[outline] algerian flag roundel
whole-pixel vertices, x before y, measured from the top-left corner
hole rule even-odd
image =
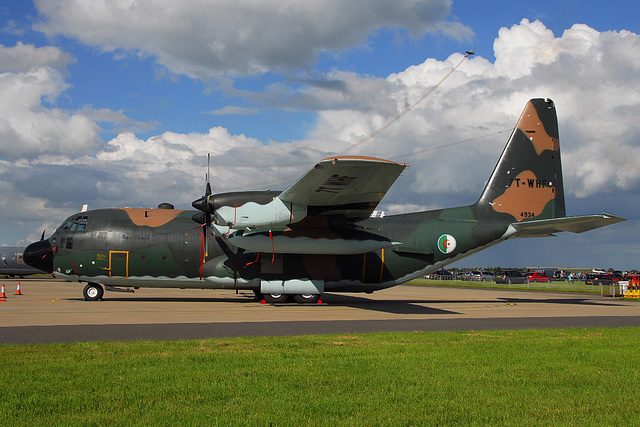
[[[438,238],[438,248],[443,254],[448,254],[454,251],[456,247],[456,239],[452,235],[444,234]]]

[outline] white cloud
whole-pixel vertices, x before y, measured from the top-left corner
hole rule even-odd
[[[97,123],[113,125],[113,128],[109,130],[112,133],[136,132],[149,131],[154,128],[157,124],[156,122],[142,122],[134,120],[126,116],[122,110],[118,111],[115,111],[104,108],[94,109],[89,106],[85,106],[77,113]]]
[[[5,72],[0,74],[0,133],[0,158],[8,159],[47,153],[70,152],[86,153],[95,150],[99,138],[98,134],[99,128],[94,122],[81,114],[74,114],[55,108],[47,108],[43,106],[43,100],[51,104],[67,86],[60,71],[47,65],[39,66],[35,63],[33,68],[19,72]]]
[[[370,34],[382,28],[407,29],[414,37],[429,32],[440,32],[452,37],[470,38],[472,31],[460,24],[443,21],[450,11],[451,0],[419,0],[396,2],[384,0],[358,0],[346,2],[339,0],[259,0],[237,2],[202,0],[179,2],[172,0],[157,0],[144,2],[100,0],[88,2],[80,0],[35,0],[36,8],[44,19],[34,27],[50,36],[61,34],[108,52],[130,52],[154,57],[173,72],[199,78],[226,75],[243,75],[283,69],[293,69],[314,63],[319,53],[363,46]]]
[[[404,153],[425,152],[420,155],[398,158],[412,163],[410,185],[418,198],[467,196],[467,202],[473,202],[482,189],[507,139],[506,133],[440,150],[429,149],[512,128],[527,99],[535,97],[549,97],[555,101],[558,110],[565,177],[565,190],[568,196],[587,197],[614,190],[639,190],[640,168],[634,167],[640,151],[640,125],[636,119],[640,114],[640,58],[633,53],[640,51],[640,36],[627,31],[599,32],[583,24],[576,24],[558,38],[540,22],[523,20],[519,25],[501,29],[495,44],[495,65],[479,56],[467,61],[412,111],[378,135],[357,148],[358,153],[392,158]],[[332,137],[356,145],[391,121],[428,92],[460,62],[462,55],[454,54],[444,62],[431,59],[388,77],[385,81],[344,73],[339,75],[347,89],[340,93],[314,88],[315,95],[327,101],[326,110],[319,113],[318,127],[312,137],[320,140]],[[360,89],[373,84],[377,86],[376,90],[361,91],[369,95],[365,102],[359,103]],[[346,100],[355,100],[356,109],[345,108]]]
[[[32,160],[0,163],[0,177],[20,176],[24,187],[38,170],[37,180],[56,188],[56,195],[30,188],[25,204],[54,212],[74,210],[88,201],[94,208],[115,205],[153,206],[165,200],[185,208],[203,192],[207,153],[212,153],[212,183],[215,191],[285,187],[284,180],[292,180],[322,158],[342,152],[351,145],[364,142],[348,154],[364,154],[412,163],[379,207],[392,212],[416,206],[449,206],[474,202],[497,161],[509,133],[497,133],[513,127],[528,98],[549,97],[557,103],[567,197],[605,197],[618,191],[639,192],[640,117],[640,56],[640,36],[626,31],[599,32],[580,23],[556,37],[540,22],[525,21],[501,32],[495,43],[496,64],[478,56],[466,61],[421,103],[374,138],[366,140],[421,98],[463,59],[458,53],[443,61],[431,59],[385,78],[375,78],[342,71],[332,71],[324,84],[300,86],[286,101],[298,108],[311,104],[318,113],[316,126],[304,141],[285,143],[259,141],[216,127],[205,133],[184,134],[169,132],[143,140],[126,131],[106,143],[93,144],[95,120],[109,117],[116,122],[120,113],[97,114],[69,113],[42,105],[42,97],[56,98],[66,86],[62,75],[57,69],[34,62],[34,69],[0,74],[0,84],[21,114],[13,115],[4,99],[0,101],[0,147],[6,151],[25,140],[31,153],[11,152]],[[45,144],[36,129],[49,129],[45,135],[65,135],[73,125],[78,144]],[[61,175],[76,186],[60,196],[58,189]],[[7,197],[19,198],[18,186],[6,188]],[[457,144],[485,134],[491,137]],[[13,215],[7,209],[0,207],[0,215]],[[6,126],[6,117],[15,121],[12,126]]]
[[[250,115],[257,114],[261,111],[257,108],[251,108],[236,106],[226,106],[226,107],[208,112],[205,114],[219,115],[223,116],[224,115]]]
[[[13,72],[15,73],[29,71],[35,68],[44,67],[52,67],[58,69],[65,69],[68,64],[75,62],[75,59],[70,55],[53,46],[47,46],[38,48],[32,45],[25,44],[18,42],[15,47],[7,47],[0,44],[0,72]]]
[[[499,30],[499,36],[494,43],[494,53],[496,57],[495,66],[500,75],[514,79],[530,74],[534,66],[538,64],[548,64],[554,61],[560,52],[557,41],[552,31],[546,28],[542,22],[538,21],[532,23],[524,18],[520,24],[509,28],[504,27]]]
[[[117,126],[111,130],[125,129],[148,130],[154,125],[129,119],[122,111],[113,111],[106,109],[94,109],[88,106],[79,111],[69,111],[55,107],[56,101],[69,87],[66,81],[66,66],[76,60],[71,55],[53,46],[37,47],[20,43],[13,47],[0,46],[0,131],[0,158],[7,159],[34,158],[41,155],[67,155],[72,157],[95,153],[102,142],[99,133],[103,130],[98,122]]]

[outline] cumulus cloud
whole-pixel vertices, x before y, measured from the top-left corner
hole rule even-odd
[[[69,54],[53,46],[47,46],[38,48],[32,45],[22,43],[18,42],[15,47],[8,47],[0,45],[0,72],[13,72],[15,73],[28,71],[40,67],[52,67],[56,69],[65,69],[68,64],[75,62],[75,59]]]
[[[364,45],[369,34],[382,28],[403,29],[416,37],[428,32],[441,32],[451,37],[468,38],[472,36],[472,31],[459,23],[443,21],[451,9],[451,0],[417,0],[398,2],[389,2],[385,0],[359,0],[347,2],[339,0],[267,0],[238,2],[202,0],[179,2],[171,0],[157,0],[144,2],[100,0],[89,2],[78,0],[62,0],[55,2],[36,0],[35,5],[43,19],[34,27],[50,35],[65,35],[108,52],[124,52],[152,56],[174,73],[200,78],[224,75],[243,75],[308,66],[316,61],[320,52],[341,50]]]
[[[46,108],[43,103],[52,104],[55,100],[67,87],[62,69],[72,60],[71,56],[54,47],[37,48],[19,43],[14,48],[0,46],[0,66],[4,72],[0,73],[0,142],[0,158],[12,159],[46,153],[57,153],[66,150],[87,153],[97,149],[99,127],[84,115],[71,113],[55,108]]]
[[[583,198],[610,191],[633,189],[640,176],[640,169],[633,167],[640,150],[640,126],[635,118],[640,114],[640,93],[636,89],[640,83],[640,58],[633,54],[640,48],[640,36],[628,31],[599,32],[583,24],[577,24],[557,37],[539,21],[531,22],[525,19],[520,24],[501,29],[494,45],[496,61],[492,63],[481,57],[474,57],[463,64],[419,105],[395,124],[357,148],[358,153],[394,158],[405,153],[419,153],[408,157],[397,157],[402,161],[411,160],[417,167],[408,172],[412,177],[410,187],[418,199],[432,197],[441,200],[464,196],[472,203],[482,189],[508,136],[504,131],[513,127],[526,101],[533,97],[548,97],[554,100],[558,110],[567,195]],[[356,145],[401,114],[442,80],[463,58],[458,53],[443,61],[431,59],[381,80],[343,73],[333,76],[343,80],[346,90],[338,92],[313,88],[314,96],[325,101],[326,110],[319,112],[318,126],[312,138],[335,138]],[[472,141],[445,149],[433,149],[467,140]],[[368,94],[366,101],[359,105],[360,94]],[[376,90],[361,89],[367,86],[376,85]],[[345,107],[351,101],[358,109]],[[487,138],[474,140],[481,135],[492,135]]]
[[[82,155],[95,153],[102,141],[99,133],[104,130],[99,123],[106,125],[112,131],[123,129],[150,130],[155,124],[131,120],[121,111],[113,111],[106,109],[94,109],[88,106],[78,111],[69,111],[55,107],[56,101],[68,88],[66,66],[76,61],[71,55],[54,46],[37,47],[18,42],[14,47],[0,46],[0,131],[0,159],[33,158],[45,154],[73,153],[73,155]]]
[[[457,53],[442,61],[429,59],[382,79],[334,69],[316,82],[298,82],[279,107],[317,111],[315,126],[304,140],[288,143],[258,141],[216,126],[205,133],[184,134],[168,132],[144,140],[126,131],[104,144],[83,144],[73,155],[62,144],[11,163],[0,163],[0,177],[24,176],[23,189],[29,171],[38,170],[41,181],[54,183],[63,174],[68,182],[83,182],[77,192],[69,191],[64,200],[31,190],[43,208],[75,210],[87,201],[101,205],[151,206],[167,200],[185,209],[203,190],[207,153],[212,153],[212,182],[215,192],[256,188],[280,189],[321,159],[356,146],[349,154],[364,154],[412,163],[382,202],[393,213],[421,206],[441,207],[474,202],[484,186],[527,99],[546,96],[557,102],[567,198],[605,197],[617,191],[637,191],[640,171],[636,164],[640,149],[640,93],[636,90],[640,83],[640,36],[627,31],[600,32],[580,23],[556,36],[540,22],[525,20],[509,28],[501,29],[494,45],[495,64],[477,55],[467,60]],[[41,107],[41,96],[56,97],[65,86],[61,72],[35,64],[30,70],[0,74],[11,81],[4,86],[11,95],[12,82],[29,82],[26,99],[12,98],[34,123],[38,112],[58,118],[59,124],[81,115]],[[383,131],[377,132],[430,92],[428,96],[411,111]],[[130,49],[128,45],[113,39],[113,49]],[[239,113],[245,110],[229,108],[218,113]],[[88,129],[95,125],[96,115],[91,121],[85,113]],[[3,140],[11,134],[0,125]],[[444,82],[443,78],[464,60]],[[12,114],[7,108],[0,117]],[[9,187],[9,195],[18,190]]]

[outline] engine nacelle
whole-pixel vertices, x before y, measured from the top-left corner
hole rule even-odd
[[[215,224],[222,226],[228,226],[234,229],[261,229],[282,226],[297,222],[306,217],[307,213],[307,206],[293,203],[286,203],[276,197],[267,204],[262,204],[251,202],[238,206],[222,206],[215,211]]]

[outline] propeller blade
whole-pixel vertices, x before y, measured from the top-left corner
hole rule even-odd
[[[202,224],[203,244],[203,258],[201,261],[201,265],[205,263],[208,256],[208,241],[207,236],[212,218],[211,214],[215,212],[215,208],[213,205],[213,199],[210,181],[210,161],[211,157],[209,152],[207,158],[207,173],[205,178],[206,184],[204,196],[192,202],[192,206],[201,212],[192,216],[192,219],[196,222]]]
[[[210,179],[210,153],[208,153],[207,168],[206,186],[206,190],[205,195],[210,195],[212,194],[211,190]]]

